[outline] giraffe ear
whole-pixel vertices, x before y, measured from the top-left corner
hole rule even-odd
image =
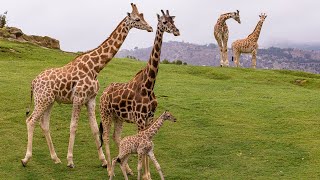
[[[237,14],[239,14],[239,10],[237,10]]]
[[[130,17],[131,17],[131,15],[128,11],[127,13],[127,16]]]
[[[157,17],[160,22],[160,16],[161,15],[157,14]]]
[[[176,16],[170,16],[172,19],[172,21],[175,17]]]

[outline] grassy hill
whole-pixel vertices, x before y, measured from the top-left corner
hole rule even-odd
[[[166,179],[272,179],[276,178],[287,179],[318,179],[320,175],[320,108],[320,75],[291,71],[256,70],[249,69],[210,67],[182,66],[161,64],[155,90],[159,103],[156,116],[168,109],[178,118],[176,123],[166,122],[154,139],[156,156],[164,172]],[[46,49],[23,43],[16,43],[0,40],[0,178],[11,179],[107,179],[107,170],[101,168],[87,118],[85,108],[83,108],[76,137],[74,152],[75,169],[66,168],[66,159],[69,136],[69,126],[71,114],[71,105],[55,104],[51,118],[51,133],[56,151],[63,163],[57,165],[52,162],[45,139],[39,126],[37,126],[34,134],[33,157],[26,168],[22,167],[20,160],[25,154],[27,142],[27,131],[25,121],[25,108],[30,100],[30,84],[33,78],[46,68],[62,66],[73,59],[75,54],[62,52],[57,50]],[[112,82],[125,82],[131,79],[146,63],[127,59],[113,59],[99,75],[100,88],[99,97],[104,88]],[[133,124],[125,124],[123,136],[135,133],[136,129]],[[132,156],[129,163],[136,175],[137,156]],[[115,179],[123,179],[120,169],[117,165]],[[153,165],[151,165],[153,179],[160,179]],[[117,155],[114,144],[112,148],[112,157]],[[97,108],[98,121],[100,121],[99,113]],[[135,175],[129,179],[136,179]]]

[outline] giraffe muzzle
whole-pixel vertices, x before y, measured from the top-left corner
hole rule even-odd
[[[177,29],[173,32],[174,36],[180,36],[180,33],[178,29]]]

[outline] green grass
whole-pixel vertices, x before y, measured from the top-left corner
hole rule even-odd
[[[159,103],[156,116],[168,108],[177,118],[177,123],[166,122],[154,139],[155,147],[155,154],[164,172],[166,179],[320,179],[320,112],[319,108],[320,100],[320,75],[294,71],[260,70],[233,68],[183,66],[161,64],[155,88],[155,92]],[[63,163],[57,165],[52,162],[45,139],[38,124],[34,133],[33,156],[27,167],[22,167],[20,160],[25,154],[27,142],[27,131],[25,121],[25,108],[30,102],[30,84],[33,78],[46,68],[63,66],[74,58],[76,54],[41,48],[33,45],[22,43],[16,43],[0,40],[0,135],[0,179],[107,179],[107,170],[101,168],[90,129],[85,109],[83,108],[76,137],[74,152],[75,169],[66,168],[66,159],[69,136],[69,126],[71,114],[71,105],[55,104],[51,118],[51,132],[56,151]],[[131,79],[147,63],[124,59],[113,59],[99,75],[100,89],[98,98],[104,88],[112,82],[125,82]],[[136,127],[131,124],[125,124],[123,136],[135,133]],[[136,175],[137,157],[132,156],[129,163]],[[159,179],[159,175],[151,164],[152,179]],[[116,179],[123,179],[120,168],[116,166]],[[112,149],[112,157],[118,155],[113,144]],[[101,121],[97,107],[97,121]],[[135,175],[129,179],[136,179]]]

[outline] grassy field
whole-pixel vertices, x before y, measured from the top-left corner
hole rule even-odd
[[[320,179],[320,173],[320,75],[291,71],[267,70],[256,70],[240,68],[228,68],[184,66],[161,64],[155,90],[159,103],[156,116],[165,110],[169,110],[178,118],[176,123],[166,122],[154,139],[156,156],[164,172],[166,179]],[[22,167],[20,160],[25,154],[27,142],[27,131],[25,121],[25,109],[30,100],[30,83],[35,76],[45,69],[51,67],[60,67],[73,59],[74,54],[41,48],[28,44],[16,43],[0,40],[0,147],[0,179],[107,179],[107,171],[101,167],[85,111],[81,115],[75,143],[74,154],[75,169],[66,168],[66,160],[71,112],[71,105],[55,104],[51,118],[51,133],[55,147],[62,164],[54,164],[51,160],[45,139],[39,126],[36,127],[33,146],[33,157],[27,167]],[[113,59],[99,75],[100,89],[99,97],[104,88],[112,82],[125,82],[131,79],[146,63],[127,59]],[[133,134],[137,130],[133,124],[125,124],[123,135]],[[136,174],[137,157],[132,155],[130,165]],[[115,179],[123,179],[120,169],[117,165]],[[153,165],[151,165],[153,179],[160,179]],[[112,148],[112,157],[117,155],[114,144]],[[101,121],[99,115],[97,107],[97,121]],[[135,175],[129,179],[136,179]]]

